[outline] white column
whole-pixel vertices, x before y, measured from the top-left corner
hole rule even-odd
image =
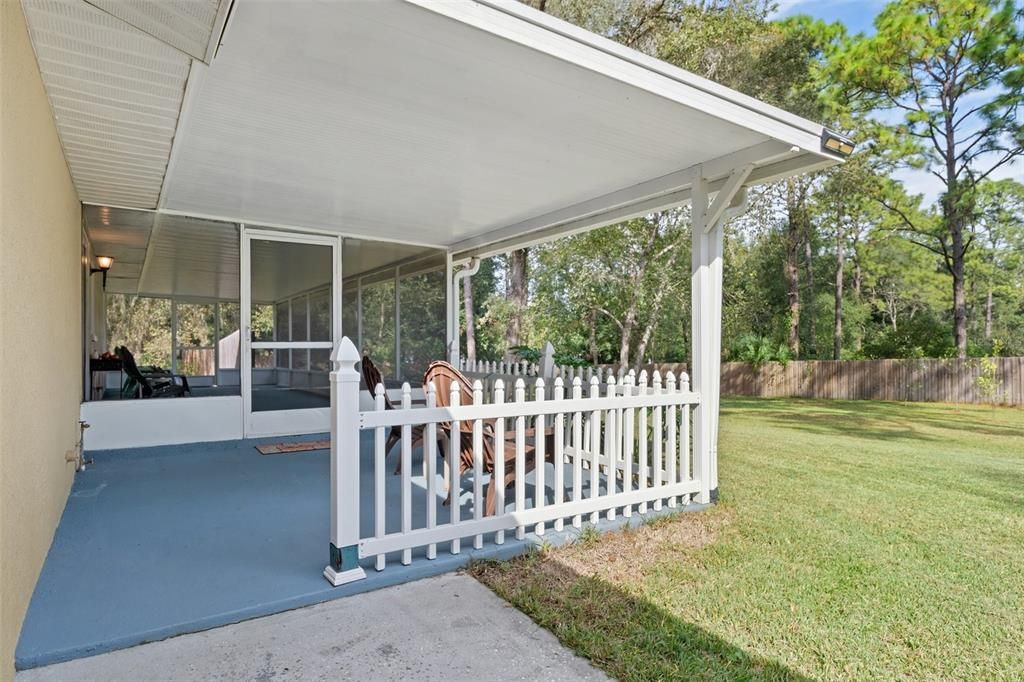
[[[694,411],[694,475],[702,483],[696,500],[701,503],[710,503],[717,494],[717,453],[718,387],[720,379],[722,268],[722,253],[723,243],[720,224],[715,225],[708,231],[708,205],[707,182],[702,176],[694,185],[692,196],[692,263],[691,276],[692,330],[690,376],[693,390],[700,394],[700,403]]]
[[[718,453],[717,448],[719,431],[722,327],[723,278],[724,248],[724,218],[719,218],[710,234],[712,259],[710,271],[709,296],[713,308],[710,314],[710,322],[711,350],[708,359],[708,369],[707,380],[709,396],[709,416],[711,420],[710,435],[710,459],[709,482],[712,500],[716,500],[718,495]]]
[[[359,352],[348,337],[343,337],[335,347],[331,357],[333,370],[330,374],[331,394],[331,429],[330,506],[331,519],[330,538],[330,562],[324,571],[325,577],[335,586],[365,578],[365,573],[359,565],[360,453],[360,427],[359,404],[360,376],[355,367],[360,360]]]

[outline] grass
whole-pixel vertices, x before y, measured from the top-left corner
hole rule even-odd
[[[474,564],[471,573],[599,667],[621,680],[726,679],[1024,679],[1024,409],[928,404],[732,399],[723,403],[720,449],[720,503],[710,511],[686,514],[509,562]]]

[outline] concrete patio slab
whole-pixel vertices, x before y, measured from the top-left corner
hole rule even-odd
[[[315,680],[319,679],[426,680],[608,680],[607,676],[562,646],[554,637],[469,576],[449,574],[194,634],[185,635],[116,652],[20,672],[15,682],[40,682],[76,680],[104,680],[111,681],[216,679],[221,680]]]

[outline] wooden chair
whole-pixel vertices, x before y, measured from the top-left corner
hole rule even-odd
[[[371,398],[375,399],[376,386],[383,383],[381,374],[368,355],[364,354],[362,358],[361,367],[362,378]],[[394,445],[400,442],[402,437],[402,426],[393,426],[388,436],[385,446],[385,458],[389,454]],[[411,430],[412,443],[411,449],[423,444],[424,436],[424,427],[420,425],[414,425]],[[391,410],[396,409],[385,391],[384,396],[385,410]],[[401,459],[400,457],[394,473],[401,474]],[[426,464],[424,459],[424,474],[426,470]]]
[[[456,368],[444,361],[436,361],[429,366],[424,376],[424,391],[432,381],[436,391],[436,403],[438,407],[450,407],[451,386],[459,385],[460,405],[473,404],[472,384]],[[485,515],[494,515],[496,511],[496,495],[499,476],[494,470],[495,456],[494,420],[483,420],[482,468],[484,473],[492,474],[486,495]],[[460,421],[458,440],[459,476],[474,468],[473,437],[473,420]],[[516,445],[514,431],[507,431],[503,442],[504,452],[502,481],[506,489],[515,482]],[[532,438],[534,443],[524,443],[525,472],[529,473],[536,466],[536,429],[527,429],[526,438]],[[554,463],[554,428],[547,428],[543,434],[545,445],[545,459]],[[448,487],[448,494],[445,504],[451,504],[450,470],[445,458],[445,480]],[[449,435],[449,443],[455,443],[455,437],[451,433],[451,422],[438,423],[439,428]],[[537,495],[542,495],[544,491],[537,491]]]

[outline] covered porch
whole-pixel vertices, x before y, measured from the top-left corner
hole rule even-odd
[[[79,473],[29,612],[18,651],[19,666],[36,665],[252,617],[453,568],[473,556],[508,556],[542,533],[546,540],[569,537],[586,525],[633,522],[644,512],[709,504],[715,497],[723,221],[744,206],[746,187],[837,163],[828,130],[512,2],[497,0],[277,3],[217,2],[194,36],[142,5],[120,16],[79,0],[25,0],[28,24],[71,171],[83,202],[84,386],[93,383],[93,353],[110,349],[108,317],[114,296],[166,300],[169,337],[164,378],[189,380],[189,394],[163,398],[126,396],[121,376],[83,392],[84,456],[96,461]],[[421,373],[433,359],[459,366],[459,283],[482,258],[683,204],[691,205],[693,345],[689,377],[642,377],[585,386],[548,373],[542,386],[503,382],[504,396],[424,392]],[[286,440],[328,434],[332,450],[263,457],[252,439]],[[515,482],[492,514],[483,513],[483,487],[508,465]],[[359,382],[363,354],[383,370],[381,388]],[[90,273],[102,255],[114,259],[102,278]],[[383,441],[396,428],[400,444],[389,454]],[[443,504],[446,484],[457,492],[453,505]],[[415,444],[414,425],[430,434]],[[184,317],[200,321],[183,334]],[[403,474],[390,475],[398,456]]]

